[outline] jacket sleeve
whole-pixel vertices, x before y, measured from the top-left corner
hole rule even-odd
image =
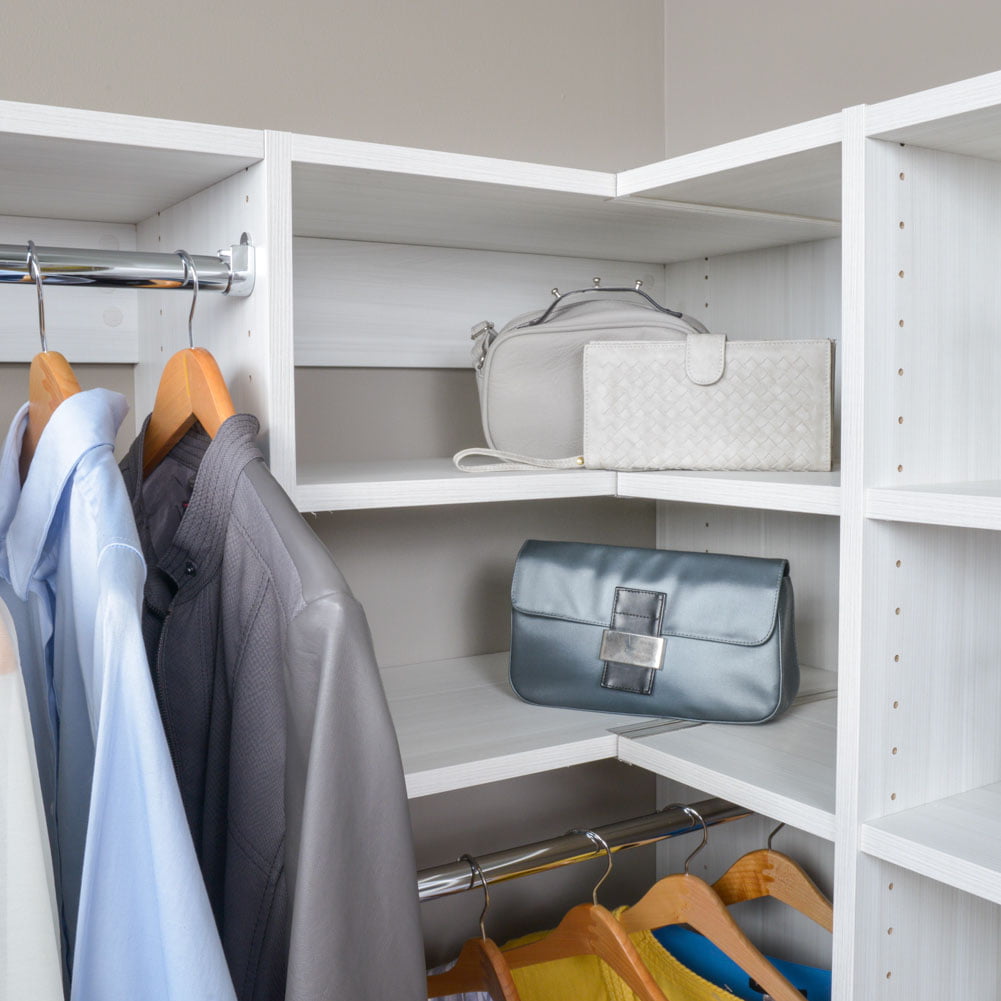
[[[314,598],[292,619],[287,636],[285,665],[288,721],[288,743],[286,768],[287,876],[292,895],[292,919],[286,1001],[419,1001],[427,996],[414,855],[406,792],[398,745],[375,660],[365,611],[348,591],[339,591]]]

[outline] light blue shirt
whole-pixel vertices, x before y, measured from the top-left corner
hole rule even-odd
[[[28,698],[59,899],[67,959],[72,968],[72,1001],[234,1001],[234,992],[191,839],[157,707],[141,633],[141,613],[145,566],[126,489],[112,452],[116,433],[129,407],[122,395],[93,389],[68,398],[56,410],[41,437],[23,488],[18,473],[19,452],[27,418],[27,405],[15,416],[0,457],[0,594],[14,617]]]

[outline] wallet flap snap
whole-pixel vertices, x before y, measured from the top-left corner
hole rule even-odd
[[[726,338],[725,334],[703,333],[689,333],[686,338],[686,374],[691,381],[698,385],[706,386],[714,384],[722,378],[725,368]]]

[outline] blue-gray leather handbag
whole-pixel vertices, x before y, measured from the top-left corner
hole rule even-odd
[[[513,688],[524,701],[543,705],[709,722],[764,723],[786,711],[798,691],[799,673],[793,626],[793,593],[786,560],[575,543],[529,540],[523,545],[516,562],[512,586],[512,635],[510,673]]]

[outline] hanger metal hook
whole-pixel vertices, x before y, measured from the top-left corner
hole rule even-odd
[[[43,289],[43,281],[35,244],[33,240],[27,240],[27,263],[32,281],[35,283],[38,301],[39,330],[40,334],[41,348],[43,353],[48,351],[45,323]]]
[[[772,851],[772,842],[777,833],[785,826],[785,822],[781,822],[769,833],[767,840],[767,849]]]
[[[479,926],[482,939],[485,941],[487,937],[485,931],[485,917],[490,906],[490,900],[488,886],[485,876],[480,866],[474,857],[468,854],[464,854],[460,856],[460,860],[465,861],[471,866],[471,878],[469,890],[475,886],[475,880],[478,875],[484,894],[484,905],[479,918]]]
[[[701,824],[703,829],[703,837],[701,842],[691,853],[686,859],[684,863],[684,874],[688,874],[691,861],[706,845],[708,840],[708,826],[705,820],[699,812],[693,807],[689,805],[681,803],[671,803],[663,807],[660,812],[664,813],[674,809],[681,809],[691,819]]]
[[[592,900],[594,905],[598,905],[598,890],[608,878],[611,873],[613,865],[613,858],[611,849],[606,840],[600,835],[596,831],[584,829],[572,829],[566,834],[581,834],[587,837],[592,843],[598,847],[603,848],[606,853],[607,861],[606,870],[592,890]]]
[[[703,834],[702,841],[686,859],[684,863],[684,871],[686,875],[689,873],[689,866],[693,858],[706,846],[708,839],[708,826],[705,820],[699,812],[690,806],[684,806],[685,811],[690,817],[693,816],[701,823],[703,830]]]
[[[193,320],[199,288],[199,282],[196,268],[190,255],[185,250],[181,249],[174,252],[181,258],[184,268],[184,279],[182,286],[188,282],[189,275],[192,283],[193,293],[188,320],[189,348],[194,348],[193,335]]]

